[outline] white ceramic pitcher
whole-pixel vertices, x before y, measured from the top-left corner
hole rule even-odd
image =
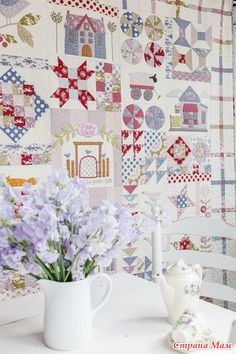
[[[84,346],[89,343],[92,335],[92,323],[94,314],[102,307],[111,294],[112,286],[111,278],[105,274],[95,274],[83,280],[74,282],[68,282],[64,283],[47,280],[40,280],[39,282],[45,296],[44,332],[44,341],[47,346],[53,349],[60,350],[74,350]],[[107,288],[103,297],[95,307],[92,307],[91,298],[91,286],[94,280],[99,277],[103,277],[107,283]]]

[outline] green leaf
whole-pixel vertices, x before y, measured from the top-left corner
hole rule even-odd
[[[1,34],[1,35],[5,40],[7,43],[17,43],[17,41],[13,35],[7,34]]]
[[[68,127],[72,130],[74,130],[74,128],[70,122],[68,125]]]
[[[42,16],[36,15],[31,14],[33,13],[29,13],[25,15],[20,19],[19,24],[22,25],[26,26],[30,25],[34,25],[37,24],[41,17]]]
[[[52,148],[53,148],[57,147],[58,143],[58,141],[56,141],[52,144]]]
[[[19,36],[23,43],[27,43],[29,46],[33,47],[34,43],[33,42],[33,37],[31,33],[20,24],[18,23],[17,27],[17,31]]]

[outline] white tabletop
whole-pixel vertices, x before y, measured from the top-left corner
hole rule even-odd
[[[164,338],[171,328],[167,321],[167,313],[161,298],[159,286],[155,284],[127,274],[116,274],[112,276],[113,282],[113,294],[102,310],[95,315],[94,322],[94,335],[90,345],[78,351],[68,353],[85,354],[172,354],[175,352],[165,344]],[[43,354],[62,353],[57,351],[53,351],[45,346],[42,339],[43,321],[42,314],[31,318],[0,326],[0,354]],[[217,306],[201,301],[198,309],[203,313],[214,332],[216,340],[227,342],[232,321],[236,319],[236,313],[227,310]],[[231,351],[227,350],[197,351],[194,353],[236,353],[236,349]]]

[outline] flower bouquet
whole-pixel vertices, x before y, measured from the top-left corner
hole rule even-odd
[[[0,268],[2,273],[16,271],[23,275],[28,274],[40,282],[46,296],[46,306],[49,301],[50,295],[53,291],[55,312],[51,310],[51,316],[55,320],[47,320],[47,305],[45,321],[46,331],[45,342],[52,348],[67,350],[77,348],[89,340],[89,334],[79,336],[77,332],[74,336],[65,335],[65,329],[72,313],[62,305],[69,302],[74,308],[74,315],[78,317],[71,326],[82,327],[77,322],[81,312],[81,306],[77,306],[80,310],[75,311],[75,302],[79,305],[79,297],[82,295],[81,304],[88,307],[85,317],[89,317],[90,305],[87,300],[89,296],[91,275],[97,266],[105,267],[110,265],[112,261],[118,254],[119,248],[133,243],[143,234],[151,231],[152,223],[150,219],[141,214],[133,214],[129,208],[118,203],[105,201],[95,208],[89,206],[85,184],[79,178],[69,179],[67,173],[60,170],[35,187],[27,183],[21,191],[13,190],[2,177],[0,181]],[[108,283],[107,297],[110,293],[110,279]],[[59,306],[56,309],[55,303]]]

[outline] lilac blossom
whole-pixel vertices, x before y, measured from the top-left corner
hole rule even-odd
[[[29,274],[38,280],[42,278],[61,282],[82,280],[94,271],[97,266],[107,267],[118,254],[120,247],[132,244],[142,235],[152,231],[153,221],[142,214],[133,214],[131,209],[116,202],[103,201],[97,209],[89,207],[87,190],[83,181],[78,178],[70,179],[65,171],[58,171],[36,186],[26,184],[21,193],[17,192],[10,187],[1,176],[0,181],[0,266],[1,272],[12,271],[18,271],[23,274]]]

